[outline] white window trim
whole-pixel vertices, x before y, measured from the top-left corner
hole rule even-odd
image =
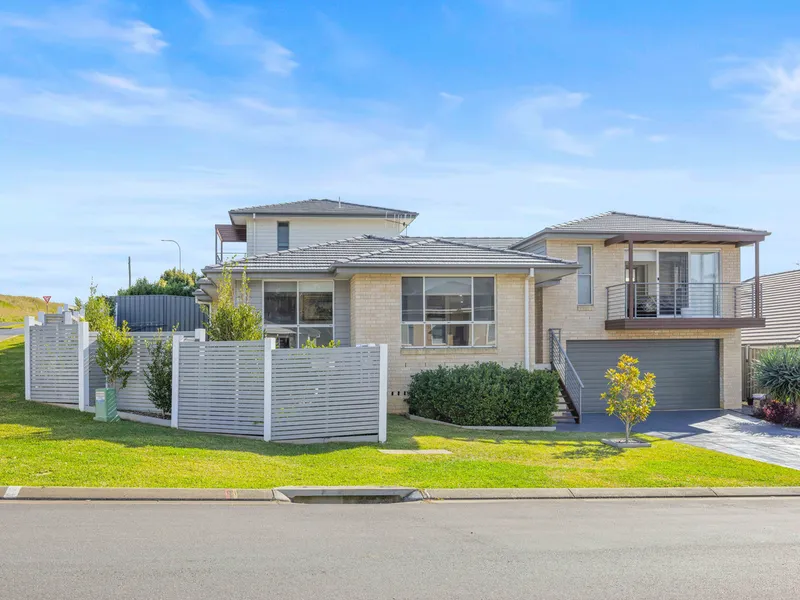
[[[498,314],[497,293],[497,280],[495,275],[489,275],[467,276],[459,274],[453,275],[437,275],[433,276],[417,275],[401,275],[401,303],[400,312],[401,334],[401,348],[408,349],[424,349],[433,350],[475,348],[497,348],[498,333],[497,318]],[[493,294],[495,317],[493,321],[472,320],[468,321],[404,321],[402,311],[402,279],[414,277],[423,279],[423,302],[422,313],[424,318],[427,312],[426,279],[447,277],[462,278],[469,277],[471,281],[471,309],[473,318],[475,308],[474,295],[474,278],[493,278]],[[470,325],[470,345],[464,346],[434,345],[426,346],[427,333],[426,328],[432,325]],[[423,345],[407,345],[402,343],[402,327],[410,325],[414,326],[419,325],[423,327]],[[481,345],[475,345],[475,325],[495,325],[495,344]]]
[[[595,297],[594,290],[594,246],[591,244],[577,244],[578,251],[582,247],[590,248],[590,273],[586,274],[576,273],[577,279],[579,281],[581,277],[588,277],[590,282],[589,288],[590,292],[590,301],[587,303],[581,303],[579,294],[580,286],[576,284],[576,298],[578,306],[593,306]]]
[[[261,299],[262,328],[265,336],[278,335],[267,331],[267,327],[284,327],[288,329],[294,328],[296,332],[297,342],[297,348],[300,348],[300,328],[316,327],[323,328],[331,328],[332,332],[332,339],[336,341],[336,298],[335,279],[265,279],[261,280],[262,284]],[[300,324],[300,314],[299,283],[308,281],[317,282],[330,282],[332,285],[332,320],[331,324]],[[292,283],[297,283],[297,298],[296,317],[297,323],[292,325],[267,324],[265,320],[265,286],[267,282]]]

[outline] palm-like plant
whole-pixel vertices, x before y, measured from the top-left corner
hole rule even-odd
[[[776,347],[765,351],[760,355],[754,369],[754,376],[756,384],[767,391],[772,398],[795,406],[800,399],[800,348],[794,347]]]

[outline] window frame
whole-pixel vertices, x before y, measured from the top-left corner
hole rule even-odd
[[[273,332],[268,332],[269,327],[294,330],[294,335],[296,336],[297,344],[293,349],[297,349],[301,348],[300,339],[300,330],[303,328],[330,328],[331,332],[331,339],[336,341],[336,288],[334,279],[325,278],[323,279],[262,279],[261,303],[262,327],[265,337],[280,335]],[[300,322],[300,313],[301,309],[300,300],[300,284],[307,282],[313,282],[317,283],[326,282],[330,282],[331,286],[331,312],[332,316],[330,324],[304,324]],[[296,283],[296,296],[295,323],[282,325],[278,324],[267,324],[265,318],[265,296],[267,283]]]
[[[276,245],[277,251],[284,251],[290,249],[291,245],[290,230],[290,222],[286,221],[277,221],[276,228]],[[281,247],[281,238],[280,234],[282,226],[285,226],[286,230],[286,247],[284,248]]]
[[[589,248],[590,255],[589,266],[589,273],[576,273],[576,296],[577,306],[593,306],[595,297],[594,290],[594,246],[591,244],[577,244],[576,260],[580,265],[580,248]],[[589,302],[581,302],[580,295],[580,279],[589,277],[589,291],[590,295]]]
[[[472,348],[485,349],[498,348],[498,330],[497,321],[498,313],[497,290],[497,279],[495,275],[471,275],[453,274],[451,275],[401,275],[401,300],[400,305],[401,349],[429,349],[438,350]],[[467,321],[426,321],[427,311],[427,279],[448,278],[446,277],[470,279],[470,285],[471,319]],[[407,278],[422,278],[422,311],[423,321],[405,321],[403,317],[402,296],[402,281]],[[462,346],[438,345],[427,345],[428,327],[438,325],[444,326],[451,325],[467,325],[470,329],[470,344]],[[493,300],[494,320],[490,321],[482,320],[475,320],[475,278],[493,279]],[[483,345],[475,345],[475,325],[485,325],[494,326],[494,343]],[[408,326],[422,326],[422,345],[403,344],[403,328]]]

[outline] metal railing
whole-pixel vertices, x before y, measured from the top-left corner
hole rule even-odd
[[[578,414],[577,422],[580,423],[582,415],[582,393],[584,386],[559,339],[561,333],[556,330],[550,329],[549,334],[550,362],[553,368],[558,374]]]
[[[637,282],[617,284],[607,287],[607,319],[644,318],[749,318],[760,317],[756,297],[756,289],[754,283],[676,283]],[[633,301],[629,301],[632,293]]]

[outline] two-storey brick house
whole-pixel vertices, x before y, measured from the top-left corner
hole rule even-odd
[[[335,338],[343,344],[386,343],[389,347],[389,408],[404,413],[408,383],[412,373],[439,365],[492,361],[535,368],[552,366],[560,372],[565,396],[574,413],[603,411],[599,395],[605,387],[604,373],[624,351],[639,358],[643,368],[656,372],[658,409],[739,408],[741,400],[740,328],[763,326],[758,299],[758,279],[748,284],[739,283],[739,247],[763,241],[768,232],[615,213],[607,213],[547,228],[528,238],[457,238],[411,237],[402,235],[417,213],[324,200],[311,200],[230,211],[231,225],[217,225],[217,264],[207,267],[197,301],[212,302],[225,253],[224,243],[246,243],[246,257],[230,262],[236,280],[246,271],[251,291],[249,301],[262,312],[266,335],[277,338],[279,346],[298,346],[311,337],[323,343]]]

